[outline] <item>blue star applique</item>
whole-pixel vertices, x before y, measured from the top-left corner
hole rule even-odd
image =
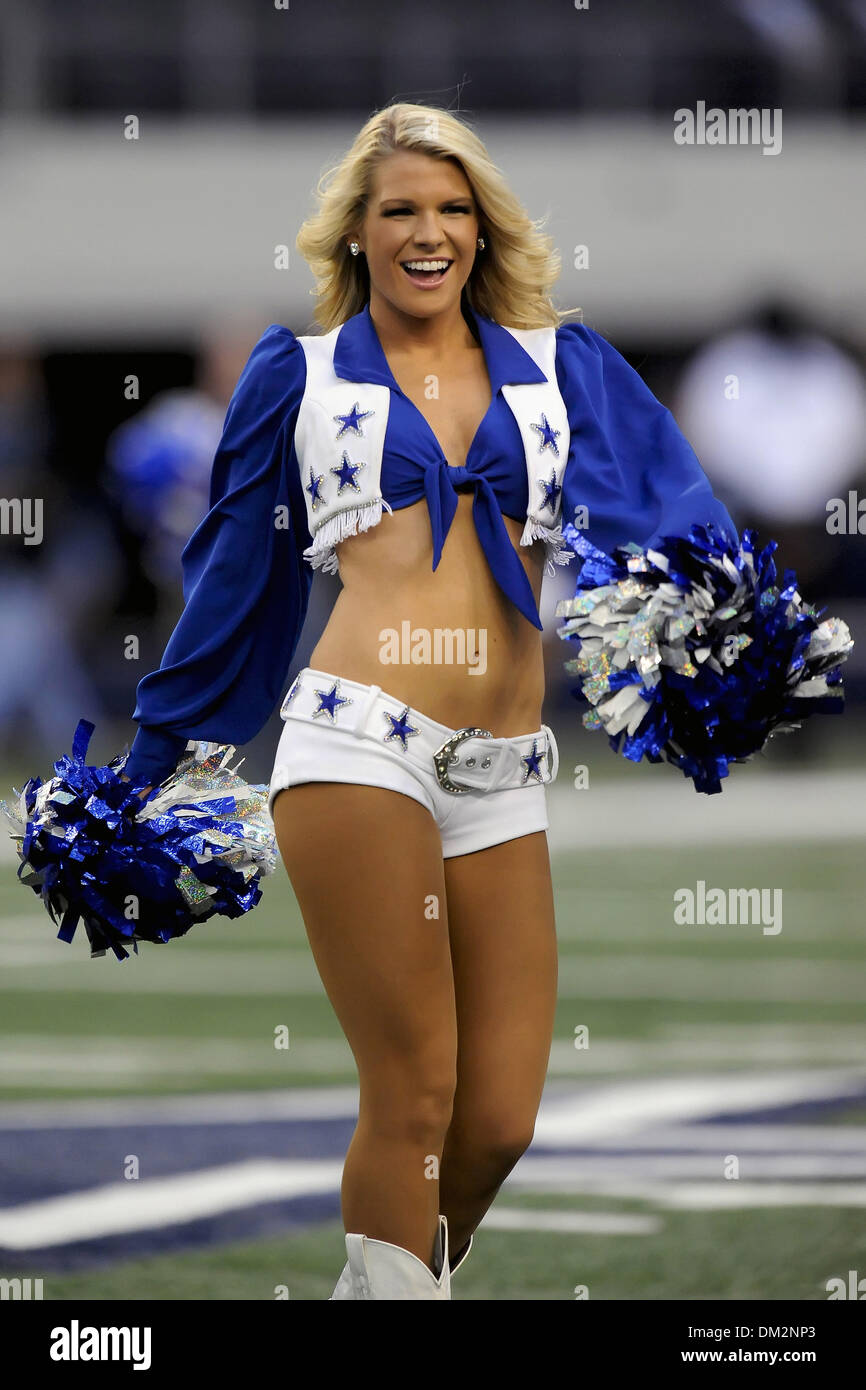
[[[558,496],[562,490],[560,485],[556,482],[556,473],[554,468],[549,479],[538,479],[538,485],[542,488],[544,495],[544,499],[541,504],[542,509],[546,506],[550,507],[552,512],[556,512]]]
[[[312,509],[314,512],[317,507],[324,504],[326,500],[319,490],[324,478],[324,474],[314,475],[312,467],[310,469],[310,482],[306,485],[305,490],[310,493]]]
[[[541,424],[531,423],[530,427],[537,432],[540,437],[539,453],[543,452],[545,448],[550,447],[555,457],[559,458],[559,451],[556,441],[562,431],[553,429],[544,413],[541,414]]]
[[[400,715],[396,716],[386,711],[384,716],[391,724],[391,730],[383,736],[385,742],[398,738],[401,742],[403,750],[407,750],[407,738],[417,734],[421,731],[408,723],[409,706],[407,704],[403,709]]]
[[[326,714],[333,724],[335,722],[337,710],[342,706],[353,702],[351,698],[341,696],[338,690],[339,678],[335,678],[334,683],[330,691],[316,689],[314,693],[319,697],[319,707],[312,712],[312,719]]]
[[[367,466],[363,461],[352,465],[345,450],[342,455],[340,467],[333,467],[329,470],[338,477],[338,497],[342,492],[344,487],[349,487],[358,492],[361,490],[356,480],[355,475],[359,470]]]
[[[295,679],[283,702],[283,710],[289,707],[299,691],[301,683],[300,673]]]
[[[540,765],[540,760],[545,755],[537,750],[537,740],[534,740],[531,754],[523,756],[521,760],[526,766],[523,778],[523,785],[527,782],[530,776],[534,776],[539,782],[543,782],[544,778]]]
[[[340,439],[344,434],[350,431],[358,436],[362,436],[361,421],[375,413],[374,411],[361,411],[359,401],[353,404],[351,411],[344,415],[334,415],[333,420],[342,425],[335,438]]]

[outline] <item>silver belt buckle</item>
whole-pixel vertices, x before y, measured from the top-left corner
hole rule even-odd
[[[474,789],[455,784],[449,776],[447,770],[455,750],[462,742],[471,737],[492,738],[492,731],[472,726],[466,726],[456,731],[437,748],[433,754],[434,768],[438,783],[447,793],[464,794]]]

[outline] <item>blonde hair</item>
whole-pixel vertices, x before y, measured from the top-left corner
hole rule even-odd
[[[477,256],[463,292],[474,310],[504,325],[526,329],[560,324],[562,317],[549,296],[560,269],[560,256],[540,223],[531,220],[477,135],[460,119],[438,107],[400,102],[386,106],[367,121],[340,163],[325,173],[317,185],[318,209],[301,227],[295,243],[315,274],[316,320],[326,333],[363,309],[371,292],[366,257],[351,255],[346,248],[349,236],[363,218],[377,162],[400,149],[458,161],[472,188],[487,248]]]

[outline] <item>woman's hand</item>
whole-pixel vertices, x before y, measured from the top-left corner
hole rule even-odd
[[[152,788],[152,785],[136,793],[142,799],[147,796],[147,795]],[[120,779],[126,782],[130,781],[126,774],[120,773]]]

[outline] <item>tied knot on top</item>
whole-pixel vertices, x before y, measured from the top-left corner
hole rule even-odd
[[[538,629],[542,627],[530,581],[509,535],[493,488],[486,476],[464,465],[452,466],[443,456],[436,467],[427,468],[424,477],[425,493],[430,517],[433,545],[433,570],[438,567],[443,547],[457,509],[457,486],[465,482],[474,486],[473,518],[480,543],[485,553],[492,573],[503,593],[513,601],[523,615]]]
[[[451,485],[455,488],[463,484],[470,483],[486,482],[482,475],[474,472],[464,465],[452,465],[445,461],[446,475]]]

